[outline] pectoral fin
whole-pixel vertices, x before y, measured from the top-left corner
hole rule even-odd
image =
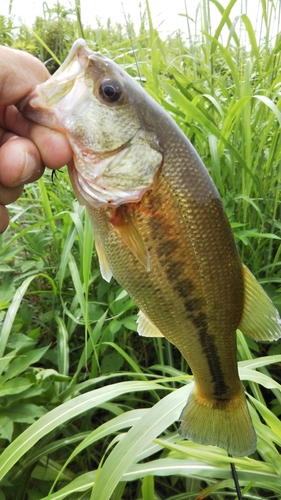
[[[256,341],[265,340],[276,340],[281,337],[281,322],[278,310],[276,308],[261,286],[256,280],[247,267],[243,265],[244,281],[244,310],[238,328],[245,334]]]
[[[150,271],[150,263],[149,254],[145,244],[141,236],[132,222],[130,218],[127,214],[124,208],[121,206],[118,207],[114,216],[111,220],[111,224],[112,223],[122,239],[123,243],[127,246],[139,262],[144,266],[147,271]]]
[[[147,337],[164,337],[163,335],[157,327],[146,317],[142,311],[139,311],[137,321],[138,328],[137,330],[139,334],[139,335]]]
[[[99,261],[100,268],[101,274],[104,280],[108,281],[109,283],[112,277],[112,273],[109,266],[106,258],[97,238],[95,236],[95,246]]]

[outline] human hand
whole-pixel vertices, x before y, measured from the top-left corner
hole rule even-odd
[[[44,65],[36,58],[24,52],[0,46],[0,172],[0,234],[8,227],[9,215],[6,205],[15,201],[21,194],[25,183],[32,182],[40,178],[44,171],[45,164],[52,169],[57,169],[69,162],[72,157],[72,152],[66,137],[62,134],[32,122],[21,114],[15,106],[20,101],[31,93],[37,84],[46,81],[50,75]]]

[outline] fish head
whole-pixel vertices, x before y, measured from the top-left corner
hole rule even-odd
[[[30,96],[20,103],[19,108],[24,115],[36,122],[66,134],[73,151],[73,161],[69,167],[69,172],[75,193],[81,203],[98,208],[102,206],[118,206],[125,203],[139,201],[147,190],[152,188],[158,171],[163,161],[163,152],[156,135],[140,105],[147,96],[139,84],[116,64],[106,57],[89,49],[84,40],[79,39],[73,45],[68,56],[60,68],[44,84],[39,84]]]

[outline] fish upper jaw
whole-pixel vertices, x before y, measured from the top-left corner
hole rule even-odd
[[[56,130],[63,131],[64,127],[54,110],[53,106],[63,99],[70,91],[79,77],[83,78],[89,61],[89,57],[92,52],[87,46],[83,39],[77,39],[74,43],[67,57],[58,70],[45,82],[36,86],[35,90],[18,104],[19,111],[32,120],[45,126]]]

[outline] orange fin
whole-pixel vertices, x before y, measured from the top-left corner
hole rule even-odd
[[[112,274],[108,263],[104,253],[97,238],[95,236],[95,246],[99,261],[100,268],[101,274],[104,280],[108,282],[111,280]]]
[[[117,208],[114,216],[110,221],[118,232],[123,242],[130,250],[139,262],[144,266],[147,271],[150,271],[150,263],[149,254],[145,244],[141,236],[134,225],[129,217],[126,213],[124,208],[122,206]]]
[[[261,286],[254,277],[246,266],[243,265],[245,296],[244,303],[244,308],[238,328],[245,334],[256,341],[265,340],[278,340],[281,336],[281,322],[278,310],[276,308]]]
[[[137,323],[138,327],[137,330],[139,334],[140,335],[146,337],[164,337],[163,335],[157,327],[146,317],[144,313],[140,310],[138,314]]]
[[[211,445],[220,447],[227,450],[230,455],[235,456],[246,456],[254,453],[256,446],[256,434],[252,424],[245,397],[242,387],[238,394],[227,402],[223,402],[205,398],[198,394],[195,387],[188,399],[187,403],[180,416],[181,424],[179,432],[182,436],[203,445]]]

